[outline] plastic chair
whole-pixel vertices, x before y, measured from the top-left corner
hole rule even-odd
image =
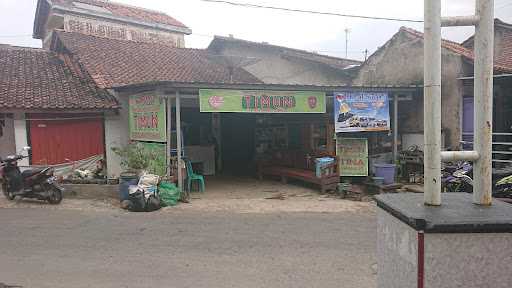
[[[204,179],[203,175],[196,174],[193,170],[191,161],[188,159],[184,159],[185,163],[186,163],[187,179],[187,183],[188,191],[192,192],[191,190],[193,181],[199,181],[200,187],[200,191],[204,193],[205,189]]]

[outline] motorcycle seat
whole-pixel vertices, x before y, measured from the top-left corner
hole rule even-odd
[[[43,171],[48,168],[34,168],[32,169],[28,169],[23,171],[21,174],[23,178],[27,178],[42,172]]]

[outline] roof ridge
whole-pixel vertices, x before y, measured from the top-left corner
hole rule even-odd
[[[416,36],[420,36],[421,34],[422,38],[424,34],[425,33],[420,31],[409,27],[403,26],[399,29],[413,34]],[[455,44],[458,45],[462,45],[459,43],[448,39],[442,38],[441,39],[442,41]]]
[[[214,35],[214,39],[228,40],[242,42],[254,44],[264,46],[268,46],[276,48],[280,48],[290,50],[292,50],[296,52],[304,53],[316,56],[324,57],[332,59],[358,62],[362,63],[362,61],[360,61],[353,59],[339,57],[318,53],[309,51],[301,49],[289,47],[273,44],[271,44],[267,42],[259,42],[248,40],[237,38],[218,35]]]
[[[161,14],[169,16],[167,13],[160,11],[148,8],[137,6],[129,4],[121,3],[116,1],[106,0],[69,0],[67,1],[75,2],[79,2],[83,3],[82,1],[88,2],[86,1],[97,2],[101,2],[114,5],[136,9],[154,13]]]

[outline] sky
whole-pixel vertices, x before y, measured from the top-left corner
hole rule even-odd
[[[186,47],[201,48],[207,47],[214,35],[227,36],[231,33],[236,38],[285,46],[344,58],[347,51],[348,58],[363,60],[366,48],[371,55],[404,25],[422,31],[423,23],[396,22],[392,21],[358,19],[321,15],[317,15],[241,7],[205,2],[198,0],[116,0],[116,2],[162,11],[177,19],[192,29],[193,34],[185,38]],[[290,8],[370,16],[414,19],[423,20],[423,0],[317,0],[313,1],[281,0],[231,0],[238,2],[276,6]],[[21,46],[41,47],[41,41],[31,37],[37,0],[0,0],[0,43]],[[469,15],[474,13],[474,0],[442,0],[443,16],[452,16]],[[443,28],[443,37],[454,41],[461,42],[471,36],[475,29],[468,27]],[[495,0],[495,17],[512,24],[512,0]],[[349,29],[348,38],[348,49],[345,49],[345,29]]]

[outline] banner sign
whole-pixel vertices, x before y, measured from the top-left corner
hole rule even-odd
[[[372,131],[388,131],[390,127],[389,107],[388,94],[379,92],[338,92],[334,94],[334,114],[335,132],[349,132]]]
[[[166,107],[164,99],[151,95],[133,95],[129,97],[129,125],[130,139],[144,141],[165,142],[167,141],[166,136]]]
[[[340,176],[368,176],[368,143],[366,138],[345,138],[337,137],[337,154],[339,161],[339,166]]]
[[[199,89],[200,105],[200,112],[231,112],[254,113],[325,113],[326,109],[325,92],[293,91],[275,91],[253,90],[233,90],[211,89]]]

